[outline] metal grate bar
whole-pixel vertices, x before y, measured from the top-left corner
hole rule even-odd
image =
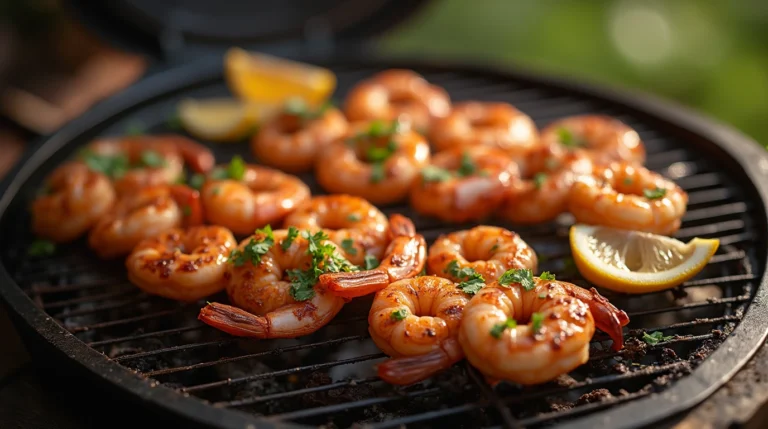
[[[725,204],[719,206],[709,207],[702,209],[698,209],[687,211],[683,218],[684,223],[701,220],[713,219],[719,217],[745,213],[748,209],[747,204],[740,202],[737,203]]]
[[[521,420],[521,424],[525,426],[530,426],[552,420],[572,417],[608,407],[640,398],[649,395],[654,392],[646,391],[641,391],[636,393],[633,393],[610,400],[582,405],[567,410],[559,411],[555,411],[537,416]]]
[[[377,376],[364,379],[356,379],[345,381],[336,382],[320,386],[300,389],[262,396],[255,396],[250,398],[237,400],[216,402],[212,406],[219,407],[238,407],[256,404],[273,400],[284,399],[311,393],[322,392],[339,388],[368,384],[381,381]]]
[[[33,284],[27,291],[27,293],[33,293],[41,295],[68,292],[82,291],[92,289],[103,288],[111,286],[123,286],[130,287],[129,290],[136,290],[134,286],[124,281],[117,283],[110,282],[106,283],[92,283],[70,284],[55,286],[57,285],[45,285]]]
[[[76,304],[87,303],[92,303],[98,301],[108,300],[114,298],[120,297],[134,293],[142,294],[142,292],[137,290],[126,289],[112,292],[91,295],[75,298],[45,303],[43,304],[43,308],[47,310],[65,307]]]
[[[479,403],[473,403],[432,411],[417,414],[399,418],[391,419],[383,422],[361,425],[362,429],[381,429],[394,427],[403,428],[410,424],[447,417],[452,415],[464,413],[478,409],[488,405],[489,404],[481,402]]]
[[[715,298],[710,301],[706,301],[690,303],[674,307],[650,309],[636,312],[628,313],[629,317],[635,317],[653,314],[697,308],[745,302],[749,301],[750,297],[748,296],[735,296],[737,297],[719,298]]]
[[[691,238],[699,236],[718,234],[726,231],[743,230],[745,225],[743,220],[730,220],[732,221],[727,221],[692,227],[682,228],[675,234],[675,238]]]
[[[182,351],[186,351],[204,347],[227,345],[238,341],[238,338],[225,338],[222,339],[204,342],[188,344],[170,347],[144,352],[123,355],[113,358],[114,361],[121,361],[131,360],[168,353]]]
[[[115,303],[107,304],[90,308],[72,310],[68,311],[62,311],[52,316],[57,319],[63,320],[68,318],[92,314],[105,311],[113,310],[130,306],[137,303],[148,302],[148,296],[141,295]]]
[[[197,326],[193,326],[166,330],[134,335],[131,336],[121,337],[105,340],[95,341],[87,343],[89,346],[94,347],[114,344],[117,343],[133,341],[141,339],[160,337],[174,335],[201,329],[209,327],[206,325],[201,325]]]
[[[682,188],[688,190],[696,189],[719,186],[722,186],[722,183],[720,174],[712,172],[713,173],[705,173],[688,176],[678,177],[672,177],[671,179],[677,183]],[[667,173],[663,175],[669,177]]]
[[[166,310],[133,317],[116,320],[97,323],[89,325],[72,327],[68,330],[72,333],[75,333],[94,330],[139,322],[151,319],[154,319],[180,313],[189,309],[189,307],[185,306],[176,309]]]
[[[485,380],[481,376],[477,369],[470,365],[469,365],[465,359],[464,365],[468,374],[469,374],[476,386],[478,386],[483,393],[487,401],[494,405],[494,406],[499,413],[506,428],[518,428],[519,424],[512,415],[510,410],[502,401],[496,393],[495,390],[490,388]]]
[[[718,188],[716,189],[691,192],[688,194],[689,198],[688,206],[713,203],[730,200],[734,196],[734,192],[729,188]]]

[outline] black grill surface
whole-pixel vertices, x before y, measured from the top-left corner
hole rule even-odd
[[[392,387],[376,378],[373,366],[385,358],[368,337],[366,319],[371,296],[349,303],[329,325],[309,336],[290,340],[247,340],[231,337],[195,320],[204,302],[186,305],[146,295],[126,281],[122,261],[103,263],[82,242],[60,247],[54,257],[30,260],[23,252],[31,241],[26,208],[43,176],[77,148],[99,134],[116,134],[138,123],[148,127],[148,132],[172,131],[164,124],[179,99],[189,96],[211,96],[228,94],[216,67],[207,76],[172,85],[154,95],[136,95],[131,107],[94,121],[95,126],[62,138],[71,140],[28,179],[2,219],[3,264],[17,284],[44,312],[80,341],[99,352],[108,366],[129,368],[157,389],[169,388],[215,407],[222,413],[242,412],[247,420],[262,417],[282,427],[293,424],[338,428],[358,425],[371,428],[403,427],[533,427],[558,423],[593,427],[593,417],[670,389],[696,371],[700,363],[724,342],[742,319],[764,274],[764,237],[766,221],[761,201],[736,164],[705,142],[619,104],[524,80],[504,79],[496,75],[437,68],[416,68],[430,81],[447,89],[453,100],[507,101],[533,117],[539,127],[567,115],[587,113],[609,114],[637,129],[649,152],[646,166],[674,180],[690,194],[689,206],[677,238],[686,241],[695,236],[720,238],[720,248],[707,267],[695,278],[675,290],[632,296],[600,291],[630,316],[632,322],[625,330],[625,348],[619,352],[610,351],[606,335],[598,331],[593,339],[589,362],[556,382],[525,388],[504,382],[492,389],[478,372],[464,362],[431,380],[409,387]],[[578,274],[570,257],[567,233],[572,219],[566,214],[556,222],[528,227],[500,224],[519,233],[540,255],[540,270],[555,272],[559,279],[589,286]],[[440,234],[473,225],[450,226],[418,215],[407,206],[383,207],[384,213],[402,213],[411,217],[430,243]],[[381,68],[338,65],[337,105],[351,86]],[[219,162],[227,162],[235,152],[254,162],[246,143],[211,145]],[[647,409],[643,417],[632,415],[610,427],[630,426],[670,411],[668,404]],[[643,333],[657,331],[673,338],[652,346],[642,341]],[[301,176],[316,194],[322,193],[310,174]],[[226,303],[224,294],[209,299]],[[723,375],[736,368],[722,368]]]

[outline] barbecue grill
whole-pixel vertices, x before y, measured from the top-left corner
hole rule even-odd
[[[60,247],[54,256],[32,259],[25,252],[32,240],[27,209],[45,175],[95,136],[121,133],[139,121],[152,133],[170,131],[166,120],[182,98],[226,95],[220,55],[153,74],[118,96],[113,97],[34,146],[3,182],[0,203],[0,230],[3,240],[0,269],[0,292],[35,356],[45,356],[44,367],[68,367],[140,406],[158,410],[186,424],[222,428],[323,427],[455,427],[476,428],[560,426],[571,428],[632,428],[648,426],[696,405],[729,379],[766,340],[768,279],[766,272],[766,239],[768,235],[768,155],[760,146],[735,131],[677,107],[645,96],[487,66],[308,52],[293,58],[331,68],[338,76],[337,104],[354,83],[388,67],[412,68],[449,92],[453,100],[507,101],[532,117],[540,128],[566,115],[593,113],[613,115],[638,131],[648,150],[647,167],[674,180],[690,194],[688,210],[677,238],[685,241],[695,236],[719,238],[722,245],[701,274],[674,290],[634,296],[600,291],[631,317],[622,352],[610,350],[607,336],[598,331],[592,342],[589,362],[556,382],[526,388],[505,382],[492,389],[478,372],[464,362],[426,382],[406,387],[389,386],[375,377],[374,365],[385,358],[367,336],[367,315],[371,297],[351,301],[331,323],[310,336],[288,340],[250,340],[231,337],[195,320],[204,302],[182,304],[145,294],[127,282],[122,261],[101,262],[82,241]],[[555,272],[559,278],[587,287],[571,261],[567,235],[572,219],[565,214],[552,223],[530,226],[497,224],[516,231],[538,252],[541,270]],[[384,213],[401,213],[412,218],[429,243],[442,233],[474,225],[449,225],[420,216],[405,205],[382,207]],[[246,144],[210,145],[221,163],[237,152],[253,162]],[[643,333],[662,331],[666,339],[653,346],[642,340]],[[323,193],[310,174],[300,175],[316,195]]]

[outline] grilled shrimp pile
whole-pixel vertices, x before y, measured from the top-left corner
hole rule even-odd
[[[673,182],[644,168],[645,148],[636,131],[611,117],[590,115],[562,118],[539,131],[531,118],[508,103],[469,101],[453,104],[447,92],[413,71],[396,69],[374,75],[351,90],[342,108],[291,103],[251,138],[251,154],[263,164],[248,164],[240,155],[219,164],[208,147],[176,134],[102,139],[91,143],[51,174],[31,207],[33,233],[43,239],[65,244],[86,236],[96,258],[124,258],[129,280],[146,293],[192,303],[226,290],[228,303],[210,302],[201,308],[198,319],[231,335],[260,339],[303,337],[324,327],[351,300],[373,294],[368,320],[371,339],[391,358],[377,367],[379,377],[393,384],[419,383],[465,358],[492,382],[503,380],[524,384],[546,383],[588,361],[589,345],[596,328],[608,334],[616,351],[623,347],[622,331],[630,319],[595,290],[557,280],[555,273],[539,273],[536,252],[514,231],[481,224],[492,217],[514,224],[546,223],[569,211],[579,222],[664,234],[676,233],[687,207],[687,194]],[[400,214],[386,215],[376,206],[407,202],[423,217],[454,224],[474,223],[478,226],[441,235],[430,247],[410,219]],[[328,195],[312,195],[309,187],[293,174],[311,172]]]

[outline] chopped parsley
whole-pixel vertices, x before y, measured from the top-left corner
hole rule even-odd
[[[366,158],[368,162],[375,163],[380,163],[386,161],[397,149],[397,145],[394,141],[390,140],[385,147],[369,147],[366,151]]]
[[[212,190],[212,194],[215,196],[219,195],[221,190],[219,189],[221,188],[217,187]]]
[[[347,238],[343,240],[342,239],[341,246],[346,253],[352,256],[356,256],[357,254],[357,250],[354,246],[354,240],[350,238]]]
[[[570,148],[574,148],[579,146],[583,146],[583,142],[578,138],[569,130],[563,127],[561,127],[556,130],[559,142],[563,145]]]
[[[536,173],[533,178],[533,182],[536,188],[537,189],[541,189],[548,176],[546,175],[548,174],[543,173],[539,172],[541,173]]]
[[[408,310],[403,308],[396,310],[391,313],[391,318],[394,320],[400,321],[404,319],[408,316]]]
[[[188,205],[184,205],[182,208],[182,212],[185,217],[187,217],[191,215],[192,213],[192,208]]]
[[[211,177],[215,180],[224,180],[228,179],[237,180],[242,180],[245,175],[246,165],[241,156],[235,155],[227,166],[226,168],[218,167],[211,171]]]
[[[457,171],[458,176],[463,177],[469,176],[473,174],[476,170],[476,165],[471,157],[468,153],[464,152],[462,155],[459,168]]]
[[[361,220],[361,216],[358,214],[354,213],[347,216],[347,220],[351,222],[357,222]]]
[[[90,170],[101,173],[113,179],[117,179],[121,177],[129,170],[130,166],[128,158],[124,155],[103,155],[96,153],[89,149],[86,149],[80,152],[80,157],[82,160]]]
[[[299,97],[294,97],[287,100],[286,101],[283,107],[283,112],[286,114],[299,117],[302,120],[313,120],[319,118],[324,115],[327,110],[333,106],[332,102],[328,101],[316,108],[312,108],[305,100]]]
[[[497,339],[501,337],[502,333],[507,329],[513,329],[517,327],[517,323],[515,319],[509,318],[503,323],[495,324],[490,331],[490,335]]]
[[[632,184],[633,182],[633,180],[631,178],[627,177],[628,178],[624,178],[623,183],[624,185],[628,186]]]
[[[400,129],[400,122],[396,119],[389,124],[385,121],[381,120],[375,120],[370,123],[367,130],[363,131],[348,139],[348,144],[355,144],[363,140],[370,139],[374,139],[386,137],[390,137],[398,133]]]
[[[189,186],[195,189],[200,190],[205,182],[205,176],[201,174],[197,173],[190,178],[189,182]]]
[[[544,314],[536,312],[534,312],[531,316],[531,327],[534,334],[538,333],[540,330],[542,326],[544,319]]]
[[[535,286],[532,271],[529,269],[510,269],[503,274],[498,280],[498,283],[503,286],[508,286],[513,283],[518,283],[527,291],[532,290]]]
[[[661,331],[656,331],[650,334],[646,332],[643,335],[642,340],[648,344],[653,346],[661,342],[665,342],[670,340],[674,338],[674,336],[664,336]]]
[[[27,250],[27,255],[35,257],[50,256],[55,252],[56,248],[55,244],[51,241],[42,239],[39,239],[32,242]]]
[[[652,200],[654,199],[658,199],[663,198],[666,194],[667,190],[663,188],[658,188],[657,186],[657,188],[650,190],[647,189],[643,190],[643,195],[644,197]]]
[[[541,280],[552,281],[556,280],[556,276],[553,274],[547,271],[545,271],[539,275],[539,277]]]
[[[547,294],[545,293],[540,293],[538,296],[539,299],[545,299],[547,296]]]
[[[385,171],[383,163],[375,163],[371,165],[371,169],[370,182],[373,183],[378,183],[385,179]]]
[[[364,258],[364,266],[365,270],[370,270],[378,267],[379,266],[379,262],[377,258],[373,255],[369,254],[366,254]]]
[[[441,182],[449,180],[453,177],[450,171],[441,168],[433,165],[428,165],[421,170],[421,175],[424,182]]]
[[[163,156],[158,153],[158,152],[150,150],[144,150],[140,155],[140,165],[153,168],[157,168],[166,166],[166,162]]]
[[[473,295],[485,286],[485,280],[482,275],[476,272],[473,268],[469,267],[460,268],[457,261],[453,259],[444,270],[445,273],[450,275],[459,281],[457,287],[467,294]]]
[[[281,246],[284,251],[288,250],[299,233],[299,230],[293,226],[289,226],[286,238],[281,241]]]
[[[274,237],[271,225],[268,225],[263,228],[256,230],[255,235],[261,235],[262,239],[251,238],[248,243],[244,246],[242,250],[238,249],[234,249],[230,254],[229,261],[237,267],[242,266],[246,261],[250,261],[254,265],[260,264],[262,255],[267,253],[274,244]]]
[[[315,296],[314,287],[317,283],[320,276],[325,273],[344,272],[356,271],[358,268],[345,259],[336,252],[336,247],[323,241],[328,240],[328,236],[324,231],[319,231],[313,234],[308,231],[304,231],[300,235],[308,241],[307,254],[311,256],[311,262],[310,266],[307,270],[293,269],[288,271],[288,276],[291,281],[291,287],[290,292],[293,298],[298,301],[304,301],[310,299]]]
[[[498,241],[491,247],[490,251],[491,253],[495,253],[499,248],[499,244]]]

